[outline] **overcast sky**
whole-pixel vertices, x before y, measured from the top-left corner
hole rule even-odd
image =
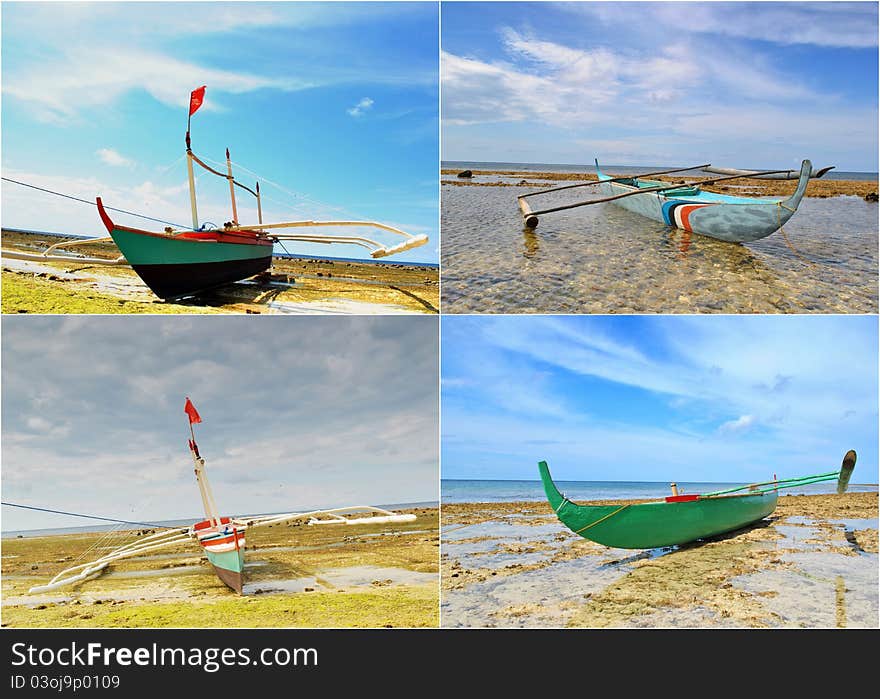
[[[221,514],[239,515],[349,505],[436,501],[438,490],[437,418],[438,320],[432,317],[350,317],[28,317],[4,316],[2,326],[2,500],[135,521],[200,517],[201,505],[187,445],[189,423],[182,409],[188,394],[204,421],[194,426]],[[3,507],[2,530],[88,525],[88,521]]]
[[[12,2],[2,7],[2,170],[5,177],[92,201],[101,195],[105,204],[184,226],[191,225],[184,139],[191,90],[206,84],[205,103],[192,118],[193,151],[225,173],[225,148],[230,147],[236,175],[249,188],[260,179],[264,221],[373,219],[431,239],[427,245],[402,254],[399,259],[435,263],[438,256],[438,6],[427,2],[368,3]],[[4,226],[87,235],[106,235],[95,207],[2,182]],[[200,221],[221,224],[232,217],[227,181],[195,167]],[[288,244],[289,252],[366,258],[369,254],[357,246]],[[254,197],[237,189],[238,212],[243,224],[258,221]],[[161,231],[163,225],[115,213],[121,224]],[[400,242],[396,235],[373,231],[383,242]]]
[[[833,165],[842,170],[877,172],[878,7],[876,3],[754,2],[572,2],[453,2],[442,4],[442,73],[443,159],[452,160],[587,164],[597,157],[601,163],[628,165],[688,165],[707,162],[730,167],[797,168],[805,157],[819,167]]]
[[[570,316],[442,317],[442,445],[444,478],[537,480],[537,461],[547,460],[559,480],[702,481],[747,482],[837,470],[846,450],[853,448],[859,456],[853,483],[878,482],[878,325],[876,316],[703,316]]]

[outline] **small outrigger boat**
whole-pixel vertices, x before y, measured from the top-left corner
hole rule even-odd
[[[148,287],[162,300],[171,300],[199,293],[267,271],[271,266],[274,244],[283,241],[354,245],[369,249],[372,258],[382,258],[424,245],[429,241],[427,235],[413,235],[383,223],[351,220],[325,221],[306,220],[263,225],[260,185],[252,189],[235,179],[228,148],[226,152],[227,173],[222,173],[203,162],[191,149],[190,123],[192,116],[203,103],[205,90],[203,86],[191,93],[187,131],[185,139],[192,220],[192,228],[179,230],[167,226],[163,232],[153,232],[119,225],[112,221],[100,197],[95,198],[99,215],[112,240],[122,254],[113,261],[99,258],[76,258],[52,254],[55,249],[106,241],[107,238],[67,241],[52,246],[41,254],[4,252],[4,256],[35,261],[50,260],[105,265],[130,265]],[[200,227],[197,209],[193,168],[194,163],[211,173],[228,181],[232,208],[232,220],[219,228]],[[406,240],[394,246],[388,246],[361,236],[327,235],[312,233],[280,233],[279,228],[347,227],[374,228],[402,236]],[[236,186],[256,197],[258,219],[257,225],[239,225],[235,194]]]
[[[628,210],[667,225],[728,242],[751,242],[765,237],[780,229],[795,213],[804,195],[811,177],[820,177],[832,168],[824,168],[814,173],[811,162],[805,159],[798,174],[798,183],[794,193],[789,197],[782,199],[762,199],[704,192],[701,187],[708,184],[747,177],[771,177],[781,175],[780,179],[788,179],[792,171],[753,171],[722,169],[713,169],[707,165],[648,173],[641,175],[615,177],[602,172],[596,159],[597,181],[552,188],[520,195],[518,201],[526,228],[535,228],[543,214],[605,202],[612,202]],[[583,186],[598,186],[603,197],[597,199],[535,211],[531,209],[525,199],[547,193]],[[671,183],[645,179],[650,176],[699,169],[710,171],[724,171],[732,173],[724,177],[695,182]]]
[[[573,532],[585,538],[608,547],[627,549],[646,549],[677,545],[738,530],[764,518],[776,509],[779,490],[825,481],[838,480],[837,492],[842,494],[846,489],[856,462],[856,452],[851,450],[844,455],[841,470],[817,475],[758,483],[704,494],[679,494],[676,485],[672,483],[673,495],[658,501],[617,505],[580,505],[572,502],[559,491],[552,479],[546,461],[539,462],[539,471],[547,498],[559,520]]]
[[[382,508],[362,505],[331,509],[247,517],[220,517],[205,470],[205,459],[201,457],[194,437],[193,424],[201,422],[201,418],[188,397],[185,404],[185,411],[188,416],[191,436],[189,447],[206,519],[184,528],[172,528],[148,535],[114,550],[94,560],[65,569],[52,578],[48,583],[30,588],[29,593],[40,593],[94,579],[115,562],[195,541],[201,547],[219,579],[237,593],[243,594],[246,533],[250,529],[298,520],[310,525],[343,525],[398,523],[414,521],[417,515],[396,513]]]

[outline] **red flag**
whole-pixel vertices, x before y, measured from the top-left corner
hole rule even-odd
[[[184,410],[189,417],[190,424],[201,423],[201,418],[195,407],[187,396]]]
[[[203,104],[206,87],[204,85],[191,92],[189,115],[192,116]]]

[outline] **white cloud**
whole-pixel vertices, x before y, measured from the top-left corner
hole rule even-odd
[[[755,2],[747,3],[709,2],[666,2],[638,3],[637,10],[628,3],[576,2],[559,5],[562,9],[595,18],[607,25],[622,25],[632,32],[674,32],[678,35],[701,34],[764,41],[783,45],[804,44],[824,47],[867,48],[878,46],[876,3],[862,2]]]
[[[736,419],[724,423],[719,427],[718,432],[724,434],[743,432],[752,427],[756,421],[754,415],[743,415]]]
[[[809,89],[753,56],[744,55],[734,56],[704,48],[698,51],[684,43],[667,44],[657,53],[616,51],[603,47],[581,49],[523,34],[505,27],[502,31],[502,45],[508,59],[489,62],[445,52],[441,56],[444,122],[454,125],[538,120],[542,124],[571,128],[594,124],[619,127],[656,127],[645,114],[644,104],[666,105],[673,115],[692,113],[688,98],[697,97],[702,105],[720,95],[734,94],[740,99],[806,100],[814,96]]]
[[[309,88],[311,83],[293,78],[270,78],[249,73],[211,68],[145,49],[103,46],[99,47],[72,49],[64,55],[64,70],[60,75],[55,62],[34,63],[19,71],[4,74],[3,93],[33,105],[37,119],[61,122],[76,116],[83,110],[110,104],[130,90],[145,90],[157,100],[171,107],[186,108],[194,85],[205,84],[209,86],[203,109],[218,109],[217,93],[242,93],[264,88],[295,90]]]
[[[359,117],[372,108],[375,101],[368,97],[364,97],[353,107],[346,110],[348,114],[354,117]]]
[[[102,148],[95,152],[101,161],[111,166],[126,167],[130,167],[134,165],[133,161],[123,156],[115,150],[106,148]]]

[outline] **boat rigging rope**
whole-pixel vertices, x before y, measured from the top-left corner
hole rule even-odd
[[[630,507],[631,502],[620,507],[599,519],[574,532],[576,535],[591,528]]]
[[[332,211],[345,213],[356,218],[365,218],[354,212],[346,210],[344,207],[335,206],[316,199],[306,194],[294,192],[273,181],[266,178],[235,161],[230,161],[236,168],[240,169],[283,192],[293,198],[298,198]],[[216,165],[220,166],[220,164],[206,157],[205,160]],[[262,199],[270,199],[267,197],[261,193]]]
[[[95,202],[83,199],[26,183],[5,177],[0,177],[2,180],[65,198],[91,205],[96,206]],[[179,224],[147,216],[105,205],[105,209],[164,224],[170,225],[176,228],[187,228]]]
[[[19,504],[3,501],[1,505],[39,511],[60,514],[71,516],[112,522],[124,524],[131,524],[141,526],[145,526],[153,528],[168,528],[167,526],[159,524],[131,521],[83,514],[38,507]]]
[[[795,255],[797,257],[807,264],[812,266],[816,266],[816,263],[802,255],[793,245],[788,238],[784,230],[781,220],[781,208],[784,208],[793,213],[796,211],[787,206],[780,200],[777,204],[777,213],[778,229],[783,239],[788,247]]]

